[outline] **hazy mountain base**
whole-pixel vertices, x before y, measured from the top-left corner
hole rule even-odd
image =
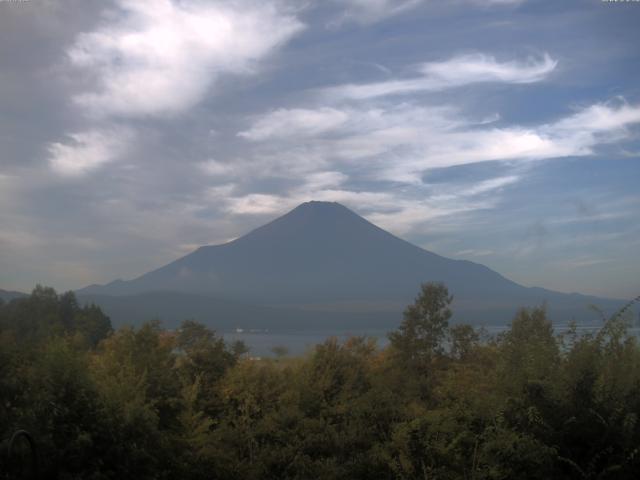
[[[0,289],[0,300],[7,302],[17,298],[23,298],[27,296],[27,294],[21,292],[13,291],[9,291]]]
[[[277,331],[323,330],[341,332],[347,331],[365,334],[369,331],[395,328],[400,320],[404,306],[414,299],[409,297],[406,303],[390,302],[383,304],[361,302],[356,305],[328,304],[265,306],[209,296],[175,292],[150,292],[134,295],[117,296],[82,294],[77,297],[82,304],[97,304],[108,314],[115,326],[130,325],[139,325],[145,321],[156,319],[161,320],[167,328],[175,328],[183,319],[194,319],[221,332],[238,328]],[[609,315],[623,306],[625,302],[617,300],[605,300],[593,297],[549,296],[541,293],[538,297],[524,299],[520,304],[523,308],[546,304],[548,317],[552,322],[565,323],[570,320],[575,320],[584,325],[598,324],[599,318],[589,306],[595,305]],[[470,300],[458,301],[454,297],[453,306],[455,311],[453,321],[457,323],[468,323],[478,326],[507,326],[515,311],[511,300],[502,305],[479,301],[474,305],[469,304]]]
[[[519,285],[485,266],[470,261],[449,259],[415,246],[374,225],[340,204],[308,201],[285,215],[227,244],[201,247],[187,255],[130,281],[115,281],[105,285],[93,285],[77,291],[78,295],[102,306],[116,324],[135,323],[142,319],[159,318],[171,326],[185,318],[195,318],[215,328],[330,329],[394,328],[401,317],[404,306],[413,301],[417,284],[428,281],[443,281],[454,292],[455,321],[489,325],[507,325],[517,307],[546,304],[551,321],[566,323],[568,318],[587,323],[595,319],[588,308],[591,303],[612,312],[625,302],[573,294],[567,294]]]
[[[340,344],[331,338],[304,357],[253,362],[239,345],[227,345],[207,328],[187,321],[176,331],[163,330],[155,323],[110,332],[99,309],[79,307],[71,295],[56,296],[50,289],[39,288],[29,297],[0,306],[0,432],[4,440],[18,428],[27,428],[38,441],[43,478],[92,479],[369,479],[426,478],[459,479],[636,478],[640,468],[640,348],[635,337],[628,335],[623,316],[606,322],[596,334],[555,336],[543,310],[520,311],[507,331],[496,338],[483,340],[467,325],[448,326],[446,303],[421,296],[391,337],[391,346],[381,350],[365,338],[354,338]],[[2,457],[0,470],[7,471],[12,466]]]

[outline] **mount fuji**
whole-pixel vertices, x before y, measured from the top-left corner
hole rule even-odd
[[[423,281],[442,281],[453,295],[454,320],[477,324],[498,325],[507,323],[518,308],[546,304],[551,319],[557,322],[577,321],[592,322],[597,319],[588,307],[593,303],[609,312],[620,307],[624,302],[575,294],[567,294],[519,285],[487,267],[470,261],[449,259],[418,247],[380,228],[338,203],[312,201],[300,205],[288,213],[229,243],[202,247],[162,267],[128,281],[118,280],[105,285],[92,285],[76,292],[81,300],[92,301],[103,307],[116,323],[134,323],[156,317],[172,325],[185,318],[194,318],[221,329],[233,327],[323,329],[328,327],[360,330],[368,328],[393,327],[401,320],[403,308],[413,300]]]

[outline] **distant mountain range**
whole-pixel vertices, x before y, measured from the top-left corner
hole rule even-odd
[[[498,325],[509,321],[519,307],[546,304],[551,318],[557,322],[576,321],[593,322],[597,317],[587,308],[593,303],[611,313],[625,302],[574,294],[565,294],[544,289],[523,287],[483,265],[468,261],[449,259],[415,246],[381,229],[338,203],[308,202],[297,207],[285,215],[229,243],[203,247],[162,267],[129,281],[118,280],[105,285],[92,285],[76,291],[80,299],[100,304],[115,323],[135,323],[152,318],[160,318],[170,326],[185,318],[194,318],[220,329],[236,328],[277,328],[365,330],[369,328],[395,327],[401,319],[404,307],[413,301],[421,283],[428,281],[443,281],[454,296],[453,308],[456,320],[479,324]]]
[[[3,301],[8,302],[12,300],[17,298],[21,298],[27,296],[27,294],[21,292],[13,291],[9,291],[1,289],[0,290],[0,299]]]

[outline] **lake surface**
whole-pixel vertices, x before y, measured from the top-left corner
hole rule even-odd
[[[296,331],[281,331],[275,332],[263,331],[221,332],[226,342],[242,341],[249,347],[251,356],[260,357],[271,357],[275,356],[272,349],[276,347],[285,347],[290,355],[302,355],[312,350],[314,346],[323,342],[333,336],[337,337],[341,342],[353,336],[364,336],[376,338],[378,347],[385,347],[388,343],[387,335],[390,330],[377,330],[373,329],[366,331],[344,331],[340,332],[323,330],[315,331],[308,330]],[[506,330],[508,326],[482,326],[488,335],[496,335]],[[596,331],[602,325],[586,325],[577,327],[578,332],[588,333]],[[560,333],[567,330],[568,324],[554,325],[555,332]],[[630,333],[640,337],[640,327],[629,328]]]

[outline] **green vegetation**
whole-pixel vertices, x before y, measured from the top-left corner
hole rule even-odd
[[[450,294],[442,284],[424,284],[415,303],[406,309],[401,327],[390,335],[390,347],[379,350],[372,339],[357,337],[343,343],[331,338],[304,357],[288,357],[283,349],[276,359],[250,360],[242,344],[228,345],[212,331],[195,321],[185,321],[177,331],[164,331],[157,322],[113,331],[106,316],[95,306],[79,307],[72,293],[58,295],[49,288],[37,287],[30,297],[0,305],[0,432],[5,443],[15,429],[28,429],[39,445],[43,478],[80,479],[408,479],[637,478],[640,467],[640,349],[636,338],[628,333],[623,316],[606,321],[599,332],[580,335],[575,328],[562,335],[555,335],[543,309],[520,310],[504,335],[483,339],[470,325],[450,325]]]

